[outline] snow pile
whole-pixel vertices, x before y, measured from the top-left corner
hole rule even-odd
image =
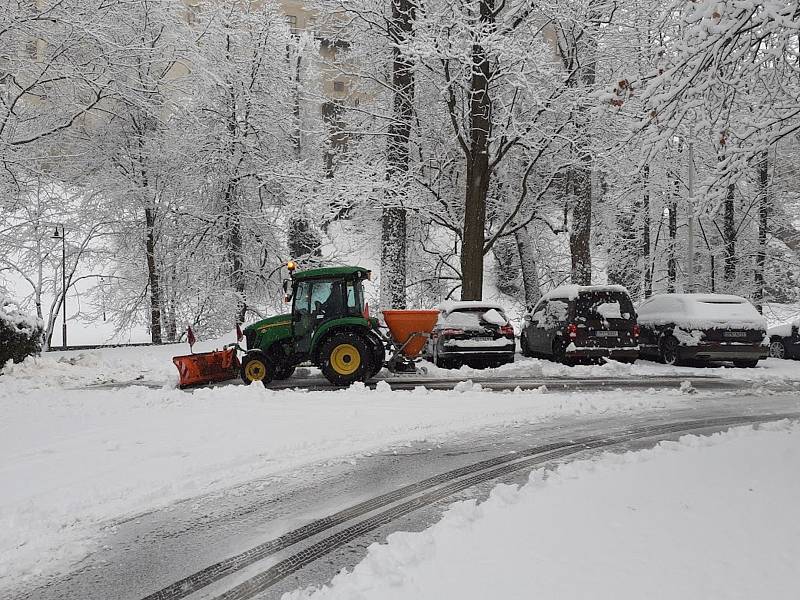
[[[554,471],[536,470],[523,488],[499,484],[484,503],[469,501],[454,504],[439,523],[420,533],[394,533],[384,545],[372,544],[365,559],[350,572],[343,571],[327,586],[318,590],[300,590],[284,595],[283,600],[442,599],[612,598],[637,600],[641,598],[796,598],[800,556],[800,520],[796,519],[800,495],[800,425],[784,422],[756,428],[740,428],[708,437],[685,436],[678,442],[664,442],[651,450],[614,455],[568,464]]]
[[[269,391],[258,385],[199,389],[192,392],[131,386],[116,390],[73,390],[54,387],[37,389],[30,378],[4,377],[0,384],[0,412],[3,416],[0,455],[3,490],[0,501],[0,589],[4,578],[19,578],[60,562],[80,559],[91,546],[104,522],[255,479],[278,477],[290,470],[336,460],[350,460],[364,454],[421,441],[433,443],[489,427],[508,427],[570,415],[642,412],[685,403],[679,391],[637,394],[617,392],[543,395],[536,392],[491,393],[468,381],[452,391],[391,391],[385,382],[373,391],[360,384],[344,391]]]

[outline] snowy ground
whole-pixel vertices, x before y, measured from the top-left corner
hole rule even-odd
[[[371,546],[365,559],[350,572],[343,572],[320,590],[301,590],[284,596],[285,600],[393,599],[580,598],[638,599],[643,598],[797,598],[800,567],[800,478],[800,424],[784,422],[754,428],[746,427],[708,437],[685,436],[678,442],[663,442],[653,449],[567,464],[554,471],[535,470],[524,487],[498,485],[486,502],[467,501],[454,504],[441,521],[421,533],[392,533],[385,544]]]
[[[357,459],[362,455],[418,441],[446,440],[460,433],[524,422],[541,422],[570,415],[629,414],[661,410],[693,401],[677,389],[645,392],[542,393],[528,392],[490,393],[467,383],[452,391],[392,391],[383,383],[375,391],[359,387],[338,391],[270,391],[258,386],[230,386],[184,392],[176,389],[177,373],[169,358],[185,351],[184,347],[169,346],[156,348],[125,348],[83,352],[53,353],[6,368],[0,380],[0,479],[3,483],[0,511],[0,588],[50,569],[67,567],[94,549],[99,531],[105,524],[182,499],[311,464]],[[526,359],[495,370],[449,372],[432,368],[436,376],[467,378],[473,375],[584,377],[713,374],[753,381],[800,381],[800,362],[768,360],[758,369],[681,369],[649,363],[568,368],[545,361]],[[116,390],[86,388],[96,382],[127,381],[138,378],[150,386],[128,385]],[[211,349],[213,343],[195,349]]]

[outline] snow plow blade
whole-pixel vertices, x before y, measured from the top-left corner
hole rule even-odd
[[[439,310],[383,310],[383,317],[390,331],[392,338],[397,345],[402,348],[402,354],[409,358],[415,358],[423,349],[432,330],[438,319]]]
[[[223,350],[173,357],[173,362],[176,366],[180,375],[179,385],[181,389],[197,385],[201,385],[233,379],[239,376],[240,363],[235,348],[228,348]]]

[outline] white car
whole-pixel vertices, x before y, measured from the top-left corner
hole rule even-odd
[[[652,357],[668,364],[678,364],[692,362],[731,361],[738,367],[754,367],[760,359],[768,358],[769,350],[765,319],[748,300],[740,296],[717,294],[676,294],[655,295],[643,302],[637,309],[640,332],[639,344],[641,357]]]
[[[515,341],[514,330],[501,306],[493,303],[460,301],[446,301],[439,306],[440,315],[426,347],[426,357],[438,366],[446,368],[457,368],[465,364],[472,366],[496,366],[513,362],[515,353]]]

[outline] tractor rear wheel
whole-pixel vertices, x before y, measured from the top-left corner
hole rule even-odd
[[[274,364],[266,358],[262,352],[250,352],[243,358],[241,368],[241,377],[245,384],[249,384],[256,381],[260,381],[265,385],[269,384],[275,376]]]
[[[371,375],[373,366],[371,346],[365,338],[357,333],[347,332],[341,332],[333,335],[325,341],[319,351],[320,365],[323,374],[332,384],[340,386],[347,386],[357,381],[365,381]]]
[[[373,337],[370,340],[372,347],[370,370],[369,379],[373,378],[380,372],[384,365],[386,352],[382,341]]]

